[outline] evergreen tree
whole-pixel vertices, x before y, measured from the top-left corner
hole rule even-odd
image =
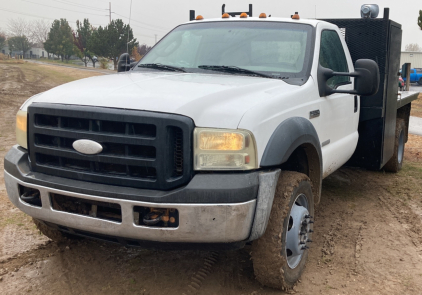
[[[131,52],[133,48],[138,46],[138,42],[136,40],[133,36],[133,32],[129,25],[124,24],[121,19],[117,19],[112,21],[109,25],[104,28],[100,26],[92,35],[91,41],[89,43],[89,48],[96,53],[100,55],[108,58],[113,60],[114,65],[114,69],[117,69],[117,64],[119,56],[127,51]]]
[[[83,61],[87,68],[88,59],[92,61],[94,67],[95,69],[95,65],[96,59],[94,59],[95,53],[91,51],[90,44],[91,46],[90,40],[92,37],[92,35],[95,30],[90,23],[88,19],[84,19],[83,23],[78,20],[76,23],[77,27],[76,31],[73,32],[73,42],[77,49],[75,52],[78,57]]]
[[[23,53],[23,55],[30,49],[32,44],[29,42],[27,37],[25,36],[14,36],[16,37],[11,37],[7,40],[10,52],[11,51],[22,51]]]
[[[48,38],[44,44],[45,50],[54,54],[61,57],[61,60],[68,59],[74,52],[74,48],[72,30],[68,23],[66,19],[62,19],[58,20],[54,20],[51,28],[48,34]]]

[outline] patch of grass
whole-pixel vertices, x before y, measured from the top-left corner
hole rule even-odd
[[[411,116],[422,117],[422,94],[420,94],[417,100],[416,100],[412,102],[411,111]]]
[[[422,179],[422,163],[412,162],[404,162],[404,164],[402,170],[399,174],[400,175],[401,174],[405,176],[411,176],[417,178]]]
[[[41,80],[47,83],[53,87],[66,83],[77,80],[89,77],[103,75],[102,73],[69,68],[62,67],[58,67],[53,65],[47,65],[31,63],[27,63],[21,66],[25,73],[27,73],[29,69],[31,71],[30,75],[40,75],[45,77]]]
[[[17,211],[16,213],[6,218],[7,219],[0,220],[0,229],[1,229],[9,225],[12,225],[23,226],[29,222],[31,220],[28,215],[20,211]]]
[[[25,63],[24,60],[16,59],[9,59],[5,60],[0,60],[0,63],[7,64],[23,64]]]
[[[398,199],[402,201],[404,205],[408,205],[409,200],[420,199],[422,196],[422,163],[412,162],[404,162],[402,170],[398,173],[393,175],[391,183],[385,187],[386,190]]]

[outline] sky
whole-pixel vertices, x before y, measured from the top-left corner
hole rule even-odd
[[[275,17],[288,17],[298,11],[301,18],[360,18],[360,5],[376,3],[381,7],[379,17],[383,16],[384,7],[390,7],[390,18],[402,25],[403,34],[402,49],[409,43],[416,43],[422,46],[422,33],[417,24],[418,13],[422,8],[422,0],[381,0],[370,3],[364,1],[350,0],[296,0],[292,1],[280,0],[276,1],[272,0],[247,1],[237,0],[224,0],[220,2],[197,0],[172,0],[148,1],[132,0],[131,23],[135,36],[140,44],[152,45],[174,27],[189,20],[189,10],[192,9],[206,18],[221,17],[221,4],[226,3],[226,11],[247,11],[249,3],[253,4],[253,16],[258,16],[262,11]],[[6,31],[8,20],[20,18],[27,20],[45,19],[51,22],[55,19],[66,18],[74,29],[78,19],[88,18],[94,26],[107,25],[109,21],[109,3],[111,3],[111,19],[121,18],[126,24],[129,20],[131,0],[19,0],[0,0],[0,30]]]

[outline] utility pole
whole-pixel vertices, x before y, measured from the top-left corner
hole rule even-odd
[[[157,34],[155,34],[155,45],[157,42]]]
[[[111,2],[109,2],[109,21],[111,24]]]

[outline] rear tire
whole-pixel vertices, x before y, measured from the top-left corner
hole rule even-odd
[[[71,240],[78,239],[78,237],[77,236],[73,236],[62,232],[47,225],[47,224],[40,220],[33,218],[33,221],[39,231],[46,236],[52,240],[57,243],[67,243]]]
[[[391,159],[388,161],[384,167],[384,171],[396,173],[402,169],[403,159],[404,161],[405,135],[405,123],[403,119],[397,119],[396,124],[395,142],[394,149],[394,153]]]
[[[421,77],[417,83],[420,85],[422,85],[422,79]]]
[[[281,173],[277,185],[268,225],[266,231],[262,237],[253,242],[251,254],[256,278],[261,284],[274,288],[285,290],[292,289],[295,284],[299,279],[305,267],[309,250],[300,248],[308,245],[312,234],[312,224],[302,225],[304,221],[309,222],[310,218],[304,218],[304,216],[314,215],[314,201],[310,179],[303,173],[285,171]],[[299,245],[305,239],[305,244]],[[299,234],[305,232],[306,234]]]

